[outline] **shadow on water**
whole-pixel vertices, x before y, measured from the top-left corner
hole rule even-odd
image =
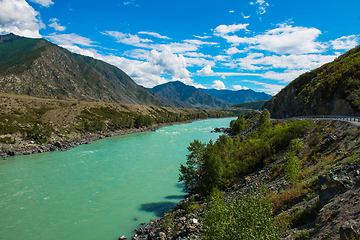
[[[160,202],[152,203],[141,204],[140,209],[141,211],[152,212],[158,217],[160,217],[164,214],[163,213],[168,211],[176,207],[177,204],[173,202],[165,201],[164,202]]]
[[[178,188],[184,189],[182,188],[184,188],[184,184],[182,183],[178,183],[174,185]]]
[[[184,195],[171,195],[169,196],[164,197],[167,199],[175,199],[180,200],[184,199]]]

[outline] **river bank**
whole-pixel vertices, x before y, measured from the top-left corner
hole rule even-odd
[[[65,151],[70,150],[75,147],[80,145],[87,144],[91,144],[91,142],[108,137],[110,137],[129,134],[150,131],[155,131],[160,128],[173,125],[190,123],[194,121],[202,120],[200,119],[190,121],[159,124],[148,127],[137,128],[125,130],[119,130],[111,132],[98,133],[80,134],[73,134],[70,139],[64,140],[60,139],[52,142],[41,144],[36,143],[32,141],[22,141],[17,143],[11,144],[5,143],[1,143],[0,158],[4,158],[12,156],[25,155],[47,152],[56,151]]]
[[[319,129],[326,129],[326,134],[322,135],[317,144],[316,158],[311,155],[309,150],[301,155],[306,162],[300,171],[301,180],[294,181],[278,170],[287,160],[284,153],[276,155],[272,163],[265,165],[262,169],[241,177],[234,185],[222,192],[225,201],[231,201],[241,196],[245,196],[249,194],[255,194],[273,203],[275,216],[279,224],[281,231],[280,239],[288,240],[303,239],[358,239],[360,232],[359,214],[360,208],[360,197],[359,193],[360,179],[360,157],[359,153],[360,147],[359,143],[360,130],[356,124],[334,120],[318,121]],[[202,239],[203,223],[202,218],[206,212],[206,206],[212,202],[207,199],[201,199],[196,196],[187,196],[169,213],[165,213],[162,217],[140,227],[132,237],[133,240],[148,239],[173,240]],[[302,141],[306,141],[320,135],[315,127],[304,135]],[[189,211],[189,205],[196,205],[195,211]],[[311,157],[310,161],[305,154]]]

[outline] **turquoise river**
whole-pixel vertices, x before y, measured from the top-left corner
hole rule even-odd
[[[5,160],[0,160],[0,240],[33,240],[37,239],[56,240],[77,240],[81,239],[92,240],[114,240],[125,234],[129,240],[134,233],[134,229],[139,227],[141,222],[149,222],[151,218],[157,218],[164,212],[175,206],[181,199],[184,194],[178,181],[179,171],[179,165],[186,162],[187,147],[192,140],[197,139],[206,143],[211,139],[216,140],[219,134],[210,132],[215,127],[228,127],[231,118],[196,121],[192,123],[164,127],[152,132],[145,132],[107,138],[93,142],[89,145],[83,145],[66,152],[52,152],[23,156],[10,157]]]

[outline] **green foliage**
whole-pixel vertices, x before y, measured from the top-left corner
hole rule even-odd
[[[26,131],[26,139],[32,140],[37,142],[38,143],[43,143],[47,142],[51,135],[54,130],[50,125],[44,124],[46,125],[41,125],[35,124],[34,126]]]
[[[290,179],[294,179],[298,172],[299,171],[300,171],[302,166],[298,158],[295,154],[295,151],[289,151],[286,155],[286,161],[284,167],[284,171],[286,176]]]
[[[245,197],[239,196],[239,197],[229,202],[220,199],[208,205],[208,212],[204,217],[203,236],[205,240],[226,240],[241,239],[245,240],[250,239],[278,239],[279,233],[280,232],[274,217],[272,215],[271,204],[259,199],[252,195]]]
[[[195,200],[193,195],[190,199],[191,200],[186,201],[182,204],[182,208],[185,209],[186,213],[195,213],[193,214],[197,213],[200,207],[199,203],[196,201]]]
[[[172,227],[175,215],[173,211],[169,210],[171,211],[169,211],[165,213],[164,214],[163,219],[164,219],[160,226],[161,226],[162,229],[165,230],[171,227]]]
[[[239,115],[237,119],[230,122],[230,130],[233,135],[234,135],[238,134],[246,129],[246,122],[242,113],[241,115]]]
[[[292,139],[290,143],[289,150],[285,155],[286,159],[286,161],[284,165],[284,172],[288,179],[290,179],[294,180],[296,175],[298,174],[302,167],[301,163],[296,155],[300,152],[304,150],[305,146],[301,139],[297,138],[296,139]]]
[[[211,140],[207,145],[203,144],[198,141],[191,143],[188,149],[190,153],[186,165],[180,165],[180,176],[179,181],[184,183],[184,190],[192,193],[196,193],[205,196],[209,195],[213,188],[226,189],[240,177],[261,169],[266,164],[271,163],[273,154],[278,153],[289,147],[287,155],[287,162],[285,166],[274,170],[275,175],[286,173],[289,178],[292,178],[294,173],[301,169],[301,165],[296,155],[304,149],[304,145],[299,138],[309,130],[312,125],[312,121],[287,121],[268,128],[268,129],[260,134],[256,131],[252,131],[243,138],[236,137],[233,139],[225,135],[221,135],[214,144]]]
[[[206,145],[197,140],[193,140],[195,141],[191,142],[189,147],[187,148],[190,153],[187,156],[187,160],[186,165],[180,165],[180,171],[179,182],[183,182],[184,184],[184,191],[189,192],[193,192],[198,190],[200,177],[201,168],[203,163],[203,157],[205,146]]]
[[[134,123],[136,128],[145,127],[151,126],[153,123],[153,119],[149,116],[147,115],[143,115],[141,114],[135,118],[135,122]]]

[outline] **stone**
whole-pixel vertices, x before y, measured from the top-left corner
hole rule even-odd
[[[340,240],[359,240],[360,228],[360,224],[358,221],[352,220],[348,220],[341,226],[339,230],[340,234]]]

